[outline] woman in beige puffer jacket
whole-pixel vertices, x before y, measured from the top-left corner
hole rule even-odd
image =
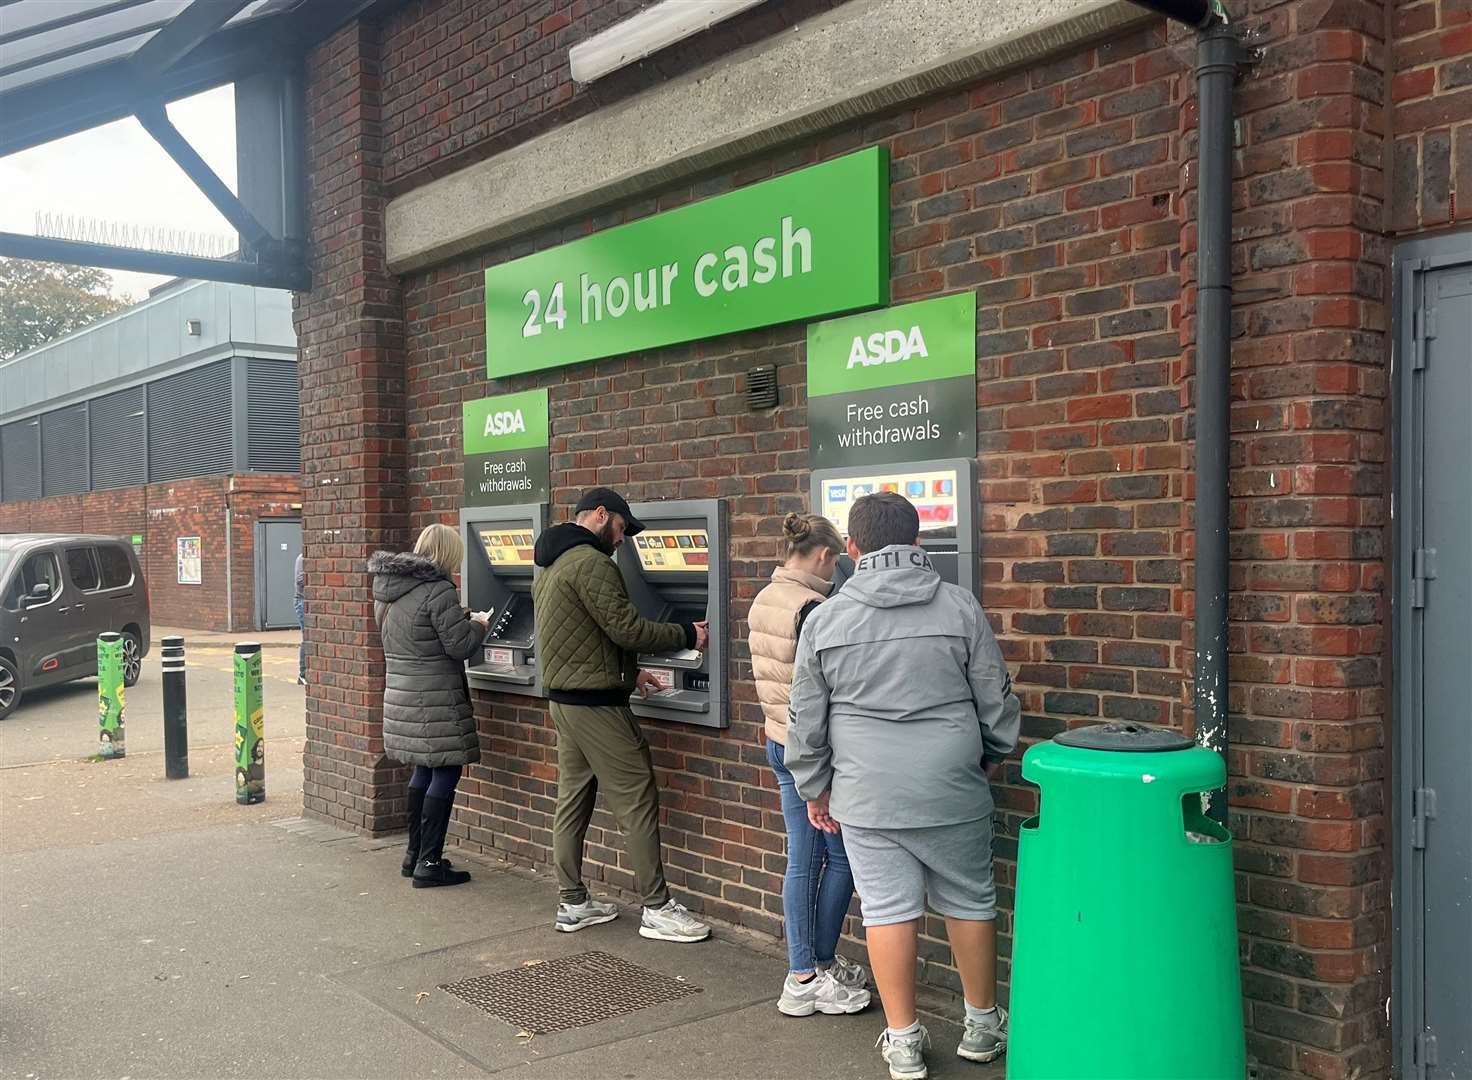
[[[758,698],[764,713],[768,760],[777,778],[787,833],[787,862],[783,893],[784,917],[790,968],[778,1004],[780,1012],[793,1016],[858,1012],[870,1002],[861,967],[835,953],[853,891],[853,882],[840,834],[827,834],[809,823],[806,804],[796,792],[792,776],[783,763],[793,665],[804,619],[831,591],[835,567],[845,545],[832,523],[820,515],[789,513],[782,524],[787,549],[783,564],[773,571],[772,580],[754,599],[748,618],[750,650]]]

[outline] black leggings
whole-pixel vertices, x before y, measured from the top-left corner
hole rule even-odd
[[[426,796],[443,799],[452,799],[462,772],[462,766],[450,766],[436,767],[416,766],[408,786],[413,789],[426,789]]]

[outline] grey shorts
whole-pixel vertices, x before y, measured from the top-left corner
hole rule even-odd
[[[941,916],[974,921],[990,921],[996,918],[996,894],[992,863],[992,819],[990,815],[977,821],[931,827],[903,829],[874,829],[842,825],[842,837],[860,901],[864,926],[897,924],[921,918],[927,906]]]

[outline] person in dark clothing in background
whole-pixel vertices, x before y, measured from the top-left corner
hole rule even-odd
[[[296,557],[294,568],[294,602],[299,631],[304,632],[305,580],[304,557],[300,552]],[[306,654],[304,635],[299,647],[299,668],[297,682],[300,685],[306,686]]]
[[[460,569],[465,547],[457,531],[442,524],[433,524],[420,534],[413,554],[376,551],[367,564],[373,579],[374,608],[385,657],[383,741],[386,756],[414,768],[407,792],[409,839],[401,873],[412,878],[414,888],[460,885],[470,879],[469,873],[453,869],[442,856],[456,788],[464,766],[480,760],[480,750],[464,663],[484,642],[486,616],[473,616],[460,606],[452,575]]]
[[[577,503],[575,519],[542,532],[533,556],[541,571],[533,584],[538,660],[558,738],[558,798],[554,822],[554,856],[561,892],[554,928],[567,933],[617,918],[617,907],[591,898],[582,877],[583,846],[600,787],[624,834],[626,850],[643,900],[640,936],[676,942],[703,941],[710,929],[671,897],[663,871],[658,823],[658,797],[650,750],[628,701],[636,689],[645,696],[659,684],[637,668],[637,653],[685,648],[705,649],[706,624],[659,623],[643,618],[630,600],[622,576],[612,558],[623,539],[643,530],[624,499],[609,488],[593,488]]]

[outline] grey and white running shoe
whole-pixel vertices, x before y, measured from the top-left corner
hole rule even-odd
[[[683,943],[699,942],[710,936],[710,927],[695,917],[682,905],[672,899],[658,909],[643,908],[639,934],[645,938]]]
[[[819,970],[828,970],[839,985],[849,989],[864,989],[867,985],[867,979],[863,968],[858,964],[840,955],[836,955],[832,963],[826,966],[819,964]]]
[[[554,926],[557,931],[571,933],[590,926],[606,923],[618,918],[618,910],[615,905],[595,900],[590,897],[582,903],[576,905],[564,903],[559,904]]]
[[[1006,1052],[1008,1013],[998,1005],[994,1012],[978,1020],[966,1019],[963,1038],[957,1048],[957,1055],[967,1060],[984,1063],[994,1061]]]
[[[786,976],[778,1005],[779,1012],[791,1017],[803,1017],[818,1012],[828,1015],[842,1015],[860,1012],[870,1004],[871,996],[868,990],[848,988],[839,983],[830,970],[821,970],[805,984],[790,973]]]
[[[930,1046],[930,1038],[925,1027],[921,1026],[916,1034],[895,1038],[891,1037],[887,1028],[882,1032],[876,1045],[889,1068],[890,1080],[926,1080],[928,1069],[922,1052]]]

